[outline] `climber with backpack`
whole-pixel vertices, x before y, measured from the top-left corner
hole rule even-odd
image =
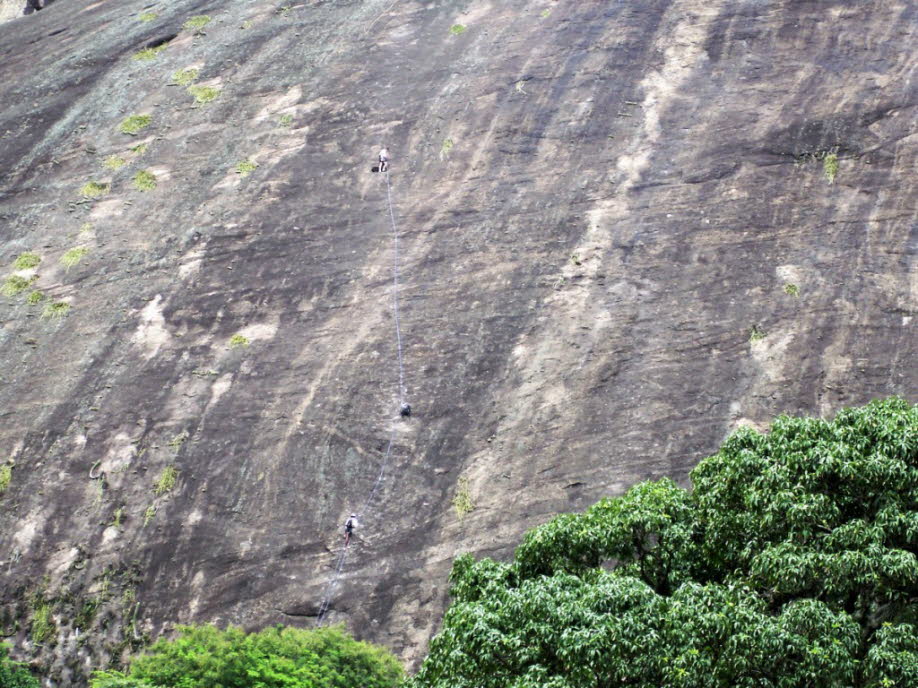
[[[383,146],[379,153],[379,172],[388,172],[389,166],[389,152],[387,147]]]

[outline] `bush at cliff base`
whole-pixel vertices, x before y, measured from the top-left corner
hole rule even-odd
[[[149,651],[133,660],[127,674],[116,672],[96,672],[91,682],[92,688],[267,688],[393,688],[401,683],[403,670],[395,657],[385,649],[357,641],[337,627],[310,630],[276,627],[249,634],[238,628],[218,629],[209,625],[180,627],[180,635],[174,640],[159,640]]]
[[[414,688],[575,688],[604,686],[722,688],[918,687],[918,408],[898,398],[840,412],[832,421],[780,416],[766,435],[744,428],[731,435],[717,454],[701,462],[691,474],[692,492],[665,480],[638,484],[620,498],[604,499],[580,515],[563,515],[528,533],[510,564],[461,556],[452,571],[452,603],[419,673],[408,684]]]
[[[39,681],[32,675],[24,664],[12,660],[9,656],[9,648],[7,645],[0,643],[0,688],[39,688]]]

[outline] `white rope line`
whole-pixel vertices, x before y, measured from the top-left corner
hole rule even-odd
[[[398,382],[399,386],[398,398],[399,402],[399,414],[405,399],[403,350],[402,344],[398,293],[400,281],[399,236],[393,208],[388,169],[385,173],[387,192],[388,212],[392,229],[394,246],[392,304],[396,335],[399,378]],[[397,421],[393,420],[386,449],[374,484],[361,508],[357,513],[358,521],[368,509],[383,481],[391,456],[397,430]],[[348,552],[348,545],[343,545],[340,552],[333,577],[327,585],[316,619],[315,627],[319,627],[330,606],[333,595],[342,573]]]

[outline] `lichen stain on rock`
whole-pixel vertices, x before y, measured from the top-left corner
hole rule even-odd
[[[161,303],[163,299],[162,294],[158,294],[140,311],[140,323],[131,340],[143,350],[143,354],[146,359],[154,357],[162,347],[169,344],[171,336],[167,328]]]

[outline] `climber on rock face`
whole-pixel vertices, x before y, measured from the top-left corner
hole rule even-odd
[[[357,515],[352,513],[344,524],[345,538],[344,546],[347,547],[352,534],[353,534],[354,529],[358,526]]]
[[[388,172],[389,164],[389,152],[387,147],[383,146],[379,153],[379,172]]]
[[[403,417],[411,417],[411,407],[409,403],[403,402],[400,407],[400,415]]]

